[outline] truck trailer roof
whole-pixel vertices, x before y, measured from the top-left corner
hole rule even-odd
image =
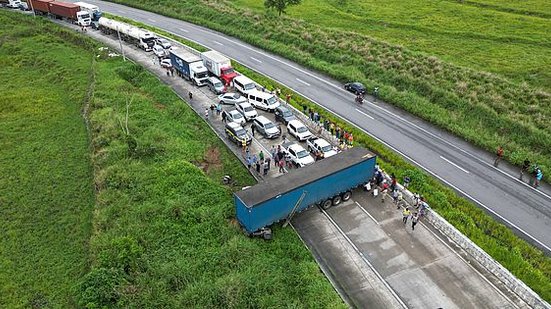
[[[250,208],[290,191],[319,179],[325,177],[352,166],[375,157],[375,154],[362,147],[353,147],[334,156],[332,156],[302,168],[294,170],[283,176],[275,178],[271,178],[263,182],[244,190],[235,193],[238,198],[249,208]]]
[[[201,54],[213,61],[218,63],[226,61],[230,60],[229,59],[229,58],[218,52],[214,50],[212,50],[204,52]]]
[[[190,51],[183,48],[179,48],[181,49],[173,49],[169,51],[179,58],[188,63],[197,62],[197,61],[201,61],[201,59],[198,55],[193,53]]]

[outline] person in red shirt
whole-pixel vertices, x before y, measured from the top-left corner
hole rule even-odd
[[[499,163],[502,159],[504,154],[504,151],[502,146],[499,146],[496,152],[496,157],[494,161],[494,166],[497,167]]]

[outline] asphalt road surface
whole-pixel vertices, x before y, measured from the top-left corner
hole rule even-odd
[[[103,1],[90,0],[86,1],[98,5],[103,11],[133,19],[162,29],[221,52],[241,63],[262,73],[281,83],[352,123],[393,150],[489,212],[514,230],[517,234],[543,249],[547,254],[551,254],[551,190],[547,184],[535,190],[517,179],[519,170],[502,162],[498,170],[492,166],[493,155],[479,149],[415,117],[382,102],[367,102],[360,106],[354,102],[354,96],[343,89],[341,83],[280,57],[261,50],[234,38],[182,21],[169,18],[156,14]]]

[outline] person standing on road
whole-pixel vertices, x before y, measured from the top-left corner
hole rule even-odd
[[[265,160],[263,164],[263,174],[265,177],[268,173],[269,168],[270,164],[271,163],[267,160]]]
[[[261,150],[259,154],[259,158],[261,162],[262,161],[264,160],[264,154],[262,150]]]
[[[499,146],[497,149],[496,153],[496,157],[494,161],[494,167],[498,167],[499,162],[502,160],[504,153],[504,151],[502,146]]]
[[[403,218],[402,219],[404,224],[406,224],[408,219],[411,214],[411,210],[410,212],[409,207],[407,207],[403,210],[402,214]]]
[[[526,158],[523,162],[523,165],[521,167],[519,179],[520,181],[521,179],[522,182],[524,173],[528,172],[530,167],[530,161],[527,159]]]
[[[414,230],[415,226],[418,222],[419,218],[417,211],[412,217],[412,221],[411,219],[412,225],[412,231]]]
[[[191,91],[190,90],[188,95],[190,100],[194,99],[193,98],[193,95]]]
[[[222,107],[220,103],[219,102],[216,106],[216,112],[219,117],[222,109]]]
[[[388,194],[389,187],[387,182],[385,181],[387,180],[383,180],[381,188],[381,202],[384,203],[386,195]]]
[[[227,116],[225,112],[223,112],[221,117],[222,117],[223,124],[224,123],[226,123],[226,118]]]
[[[209,115],[209,110],[207,107],[205,110],[205,119],[207,119],[208,121]]]
[[[292,96],[289,92],[286,96],[286,103],[289,104],[290,104],[291,96]]]
[[[252,137],[255,137],[255,126],[253,125],[251,125],[251,131]]]
[[[284,173],[285,160],[281,158],[280,158],[278,162],[279,170],[280,173]]]
[[[276,153],[277,155],[276,149],[274,145],[272,145],[270,149],[270,153],[273,160],[274,158],[274,166],[278,165],[277,164]]]

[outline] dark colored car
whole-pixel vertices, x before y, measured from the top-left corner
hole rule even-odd
[[[290,121],[296,119],[295,115],[292,113],[290,109],[285,106],[281,105],[276,108],[274,112],[276,121],[280,121],[286,124]]]
[[[357,95],[360,94],[364,94],[366,93],[366,89],[364,85],[358,82],[351,82],[353,83],[348,83],[344,85],[344,88],[349,91]]]

